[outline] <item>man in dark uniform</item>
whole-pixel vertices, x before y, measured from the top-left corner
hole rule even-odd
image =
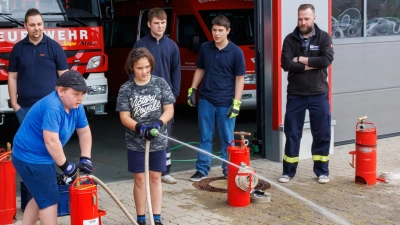
[[[61,46],[55,41],[46,36],[43,32],[44,24],[41,14],[37,9],[33,8],[26,11],[24,26],[28,32],[27,37],[15,44],[10,55],[8,72],[8,86],[11,105],[17,116],[20,123],[24,120],[25,116],[33,104],[53,91],[56,85],[59,76],[68,70],[68,67],[66,55]]]
[[[331,136],[331,119],[329,99],[329,87],[327,79],[327,67],[332,64],[334,54],[330,35],[322,30],[314,23],[315,19],[315,10],[313,5],[309,4],[302,4],[298,9],[298,25],[292,33],[286,36],[283,44],[281,60],[281,67],[288,72],[287,102],[284,123],[284,131],[286,136],[285,153],[283,160],[283,171],[282,175],[278,180],[279,182],[286,183],[295,176],[299,158],[300,143],[305,117],[306,110],[309,109],[311,132],[313,137],[312,150],[312,157],[314,161],[314,172],[318,178],[318,182],[323,184],[329,182],[329,171],[328,167]]]

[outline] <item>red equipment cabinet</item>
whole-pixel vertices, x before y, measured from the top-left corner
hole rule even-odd
[[[236,185],[235,179],[237,175],[242,176],[249,176],[249,173],[238,174],[239,169],[236,167],[228,164],[228,195],[227,197],[229,206],[238,207],[244,207],[250,205],[250,198],[251,186],[248,191],[244,191]],[[242,162],[249,166],[250,164],[250,153],[249,149],[242,141],[234,140],[227,149],[228,159],[230,162],[239,166]],[[232,143],[240,143],[240,146],[233,146]]]
[[[0,152],[0,224],[13,224],[14,222],[17,209],[16,206],[16,172],[13,166],[11,159],[11,145],[8,142],[7,145],[8,152]]]
[[[363,122],[368,117],[361,117],[356,125],[356,138],[355,142],[356,146],[356,150],[348,153],[352,155],[352,163],[349,164],[355,169],[355,183],[362,184],[371,185],[375,185],[377,180],[385,182],[385,180],[377,177],[377,129],[374,123],[370,122]],[[356,159],[354,163],[354,158]]]

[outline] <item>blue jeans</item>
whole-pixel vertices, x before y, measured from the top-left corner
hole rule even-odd
[[[217,126],[218,132],[220,139],[221,151],[223,159],[227,159],[227,149],[230,143],[230,142],[234,140],[234,129],[236,118],[229,119],[226,113],[229,107],[216,107],[205,99],[199,99],[198,106],[198,119],[200,134],[199,148],[209,153],[212,153],[213,140],[215,132],[215,123]],[[200,152],[198,152],[196,164],[196,170],[207,176],[210,168],[212,157]],[[225,162],[222,162],[222,167],[224,175],[227,175],[227,166]]]
[[[15,113],[16,115],[20,124],[22,124],[23,121],[31,107],[22,107],[16,112]]]

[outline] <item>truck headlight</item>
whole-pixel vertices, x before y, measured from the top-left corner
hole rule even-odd
[[[256,84],[256,74],[246,74],[244,77],[244,83],[247,84]]]
[[[91,58],[88,63],[86,69],[92,69],[96,68],[100,65],[101,57],[102,56],[95,56]]]
[[[89,95],[104,94],[108,91],[107,90],[106,85],[93,85],[88,87],[91,89],[86,93]]]

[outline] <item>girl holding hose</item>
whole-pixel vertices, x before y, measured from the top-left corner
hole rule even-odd
[[[163,126],[173,117],[174,110],[173,103],[176,101],[168,84],[163,78],[151,75],[155,63],[152,54],[145,48],[135,48],[129,54],[125,65],[125,69],[128,74],[134,74],[134,77],[122,85],[118,94],[116,110],[119,111],[121,123],[126,127],[126,139],[128,162],[128,171],[134,173],[134,186],[133,191],[137,217],[137,221],[139,225],[146,225],[146,219],[145,215],[146,209],[145,164],[145,145],[147,140],[151,140],[150,146],[149,163],[149,174],[151,203],[155,225],[162,225],[161,220],[162,191],[161,178],[162,172],[166,170],[166,149],[168,142],[167,137],[167,127]],[[160,134],[154,138],[149,132],[153,129],[158,129]]]

